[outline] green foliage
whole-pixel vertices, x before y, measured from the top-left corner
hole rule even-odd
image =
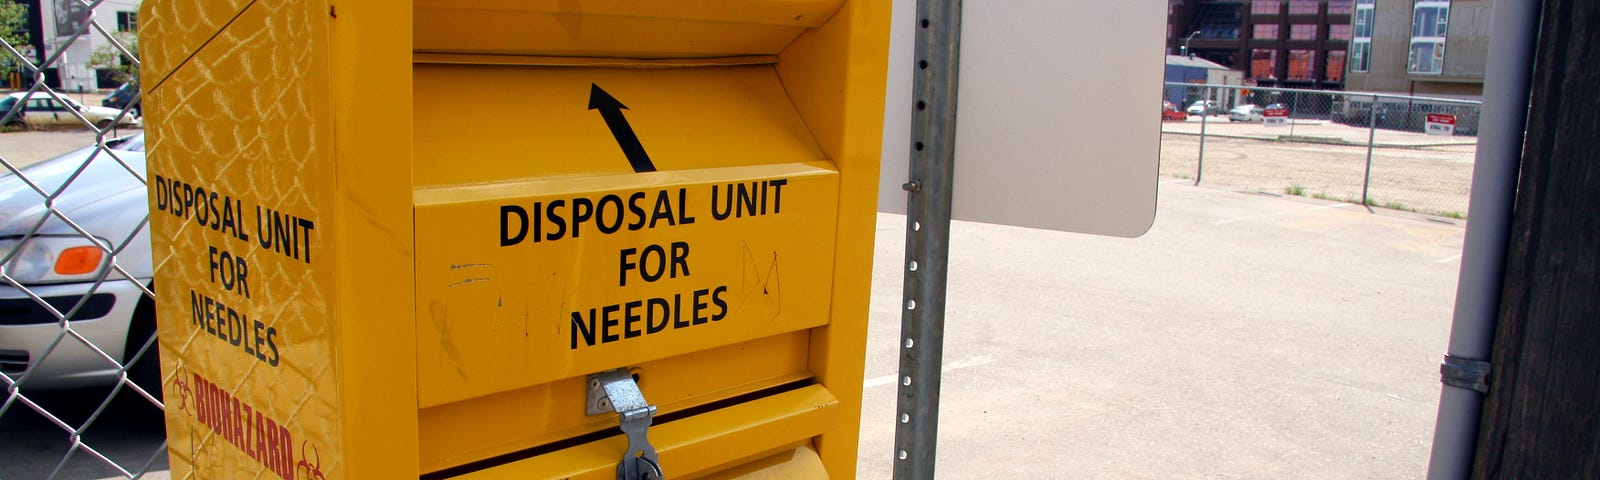
[[[138,36],[133,32],[117,32],[112,34],[112,39],[123,46],[134,58],[129,58],[114,45],[108,44],[97,47],[91,55],[89,63],[93,68],[111,71],[110,75],[115,80],[121,82],[137,82],[139,78],[139,66],[132,60],[137,58],[139,53]]]
[[[26,26],[28,8],[12,0],[0,0],[0,39],[20,50],[31,40]],[[8,53],[4,53],[4,60],[0,62],[0,75],[7,75],[21,70],[22,63]]]
[[[1300,196],[1305,196],[1306,192],[1305,187],[1298,185],[1292,185],[1285,188],[1285,193],[1289,195]]]

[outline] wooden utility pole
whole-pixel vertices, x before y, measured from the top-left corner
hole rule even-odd
[[[1475,456],[1473,479],[1525,478],[1600,479],[1600,3],[1589,0],[1545,0],[1532,84],[1532,97],[1494,345],[1488,395]]]

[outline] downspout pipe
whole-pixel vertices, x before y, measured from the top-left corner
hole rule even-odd
[[[1536,50],[1541,2],[1536,0],[1501,0],[1494,5],[1483,100],[1465,236],[1455,307],[1444,370],[1447,382],[1452,377],[1448,372],[1458,367],[1490,361],[1499,308],[1514,202],[1530,103],[1530,86]],[[1470,479],[1487,388],[1479,390],[1447,383],[1442,388],[1427,479],[1432,480]]]

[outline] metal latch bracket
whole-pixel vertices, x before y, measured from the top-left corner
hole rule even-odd
[[[659,480],[664,478],[657,452],[648,442],[647,431],[653,422],[657,407],[647,402],[631,372],[625,368],[590,374],[587,378],[586,414],[591,416],[614,412],[618,413],[621,429],[627,437],[628,448],[617,467],[617,479],[622,480]]]
[[[1440,369],[1442,383],[1452,386],[1487,394],[1489,389],[1487,383],[1492,364],[1488,362],[1457,357],[1446,355]]]

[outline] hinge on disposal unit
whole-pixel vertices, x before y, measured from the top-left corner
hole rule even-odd
[[[588,375],[586,414],[592,416],[614,411],[618,414],[621,428],[627,438],[628,448],[617,467],[617,479],[622,480],[660,480],[664,477],[655,448],[648,443],[647,430],[652,424],[657,407],[647,402],[632,375],[627,369],[622,368]]]

